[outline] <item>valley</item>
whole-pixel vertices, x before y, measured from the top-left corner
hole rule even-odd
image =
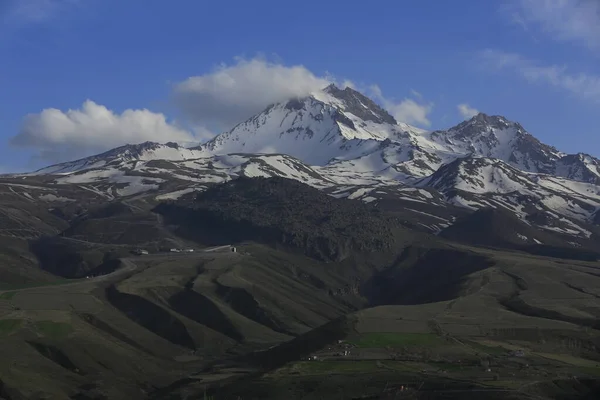
[[[404,386],[415,396],[484,394],[500,398],[535,398],[547,393],[561,393],[575,397],[592,389],[600,371],[597,349],[600,338],[595,326],[598,314],[597,291],[600,267],[595,263],[554,259],[455,245],[444,245],[439,256],[429,256],[431,249],[421,249],[375,274],[385,276],[387,285],[397,287],[388,280],[396,278],[401,292],[390,298],[371,297],[368,281],[354,287],[343,272],[353,268],[351,263],[326,264],[250,243],[239,247],[238,252],[204,252],[140,256],[124,260],[121,269],[104,276],[48,286],[10,290],[0,293],[3,363],[3,396],[13,399],[40,398],[51,393],[54,398],[118,398],[146,396],[150,398],[203,398],[205,392],[216,398],[279,398],[284,390],[292,399],[345,392],[348,398],[359,389],[363,395],[379,396]],[[450,270],[444,276],[426,277],[426,270],[444,268],[443,258]],[[389,269],[409,271],[396,277]]]

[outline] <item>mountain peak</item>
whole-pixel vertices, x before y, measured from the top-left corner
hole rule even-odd
[[[368,97],[356,90],[348,86],[343,89],[339,89],[335,84],[331,84],[322,91],[332,96],[343,103],[344,107],[344,111],[352,114],[360,118],[365,121],[370,121],[381,124],[385,123],[393,125],[397,125],[397,122],[394,117]]]
[[[490,115],[480,112],[472,118],[466,122],[471,125],[475,124],[480,126],[483,125],[487,125],[493,128],[497,128],[504,129],[508,128],[510,126],[517,124],[508,120],[504,117],[499,115]]]
[[[137,144],[127,144],[108,151],[104,153],[99,154],[99,158],[106,155],[129,153],[133,155],[139,155],[144,152],[149,150],[153,150],[163,145],[156,142],[147,141]]]
[[[328,93],[332,94],[332,92],[339,91],[340,89],[333,83],[332,83],[325,88],[322,90],[326,93]]]
[[[165,149],[171,149],[177,151],[183,148],[177,143],[173,142],[161,143],[149,141],[137,144],[127,144],[102,153],[92,157],[105,160],[110,159],[116,159],[133,160],[143,158],[146,153],[158,151]]]
[[[504,131],[511,129],[518,135],[527,135],[527,133],[521,125],[515,122],[510,121],[504,117],[499,115],[490,115],[483,113],[479,113],[468,120],[462,122],[448,131],[453,132],[460,138],[464,139],[469,138],[473,139],[477,137],[486,136],[494,131]]]

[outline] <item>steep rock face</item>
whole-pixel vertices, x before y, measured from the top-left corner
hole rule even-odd
[[[600,183],[600,160],[587,154],[579,153],[578,154],[566,155],[556,162],[553,174],[559,176],[578,181],[596,184],[596,185]]]
[[[193,202],[160,205],[154,210],[163,215],[167,221],[180,226],[179,234],[204,241],[212,240],[217,244],[252,240],[298,250],[309,256],[326,261],[340,261],[355,253],[361,253],[394,251],[409,235],[398,221],[361,202],[334,198],[310,187],[288,179],[241,178],[212,188],[198,195]]]
[[[370,99],[359,92],[348,87],[342,90],[332,84],[323,90],[342,102],[343,102],[345,111],[354,115],[364,121],[370,121],[379,124],[397,125],[397,121],[386,111]]]

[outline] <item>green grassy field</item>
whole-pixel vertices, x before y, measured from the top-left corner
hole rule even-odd
[[[349,373],[372,372],[376,371],[378,369],[376,361],[311,361],[295,363],[289,372],[293,372],[297,371],[302,374],[321,374],[336,373],[340,374]]]
[[[15,296],[16,292],[3,292],[5,293],[0,293],[0,300],[10,300]]]
[[[49,338],[56,339],[61,339],[67,337],[73,330],[71,324],[61,322],[47,321],[37,321],[33,323],[36,331]]]
[[[233,389],[220,392],[208,391],[206,395],[220,400],[237,391],[236,379],[251,376],[250,398],[279,399],[309,399],[313,391],[335,399],[340,387],[354,387],[347,392],[358,395],[381,392],[386,385],[426,381],[434,391],[437,384],[460,388],[471,385],[513,391],[536,382],[551,382],[566,376],[599,377],[593,345],[600,342],[597,331],[561,320],[508,310],[500,301],[512,295],[538,307],[558,308],[553,297],[563,298],[561,313],[575,315],[583,305],[588,312],[596,299],[561,283],[568,278],[573,286],[592,290],[600,279],[582,272],[574,275],[572,269],[591,270],[589,263],[568,264],[568,268],[551,261],[496,252],[484,252],[498,262],[492,270],[478,271],[463,279],[455,299],[411,305],[389,304],[370,308],[364,296],[347,289],[354,281],[348,276],[365,272],[363,262],[325,263],[251,244],[243,249],[248,255],[135,257],[134,267],[105,281],[83,280],[72,285],[41,285],[44,289],[24,290],[12,289],[0,295],[0,309],[5,319],[0,321],[0,351],[16,364],[0,363],[0,367],[14,371],[10,382],[27,396],[33,396],[25,382],[33,382],[43,393],[74,393],[93,376],[103,376],[103,382],[97,390],[110,398],[134,398],[143,389],[159,398],[201,394],[211,385]],[[269,348],[273,356],[286,353],[286,360],[267,368],[253,356]],[[65,366],[73,364],[83,373],[76,380]],[[510,351],[523,348],[527,355],[522,358],[509,357]],[[341,316],[345,322],[321,329]],[[300,361],[313,354],[318,356],[318,361]],[[37,343],[43,351],[31,351],[31,342]],[[536,284],[538,276],[545,276],[544,286]],[[340,351],[350,350],[350,354],[341,357]],[[201,378],[189,379],[190,371]],[[236,367],[244,372],[231,373]]]
[[[10,284],[0,283],[0,290],[5,291],[9,291],[26,289],[31,288],[53,286],[62,285],[79,281],[82,281],[79,279],[65,279],[61,278],[50,282],[35,282],[20,284]],[[5,294],[11,292],[6,292]]]
[[[22,320],[16,319],[2,319],[4,320],[0,320],[0,335],[7,335],[17,330],[21,327],[22,324]]]
[[[509,350],[505,347],[499,345],[495,346],[490,345],[486,345],[476,342],[469,342],[468,345],[476,351],[479,351],[483,353],[495,356],[505,355]]]

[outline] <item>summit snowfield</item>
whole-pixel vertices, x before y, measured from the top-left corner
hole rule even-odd
[[[398,124],[394,118],[371,100],[358,92],[349,88],[342,90],[332,85],[323,90],[305,98],[291,99],[284,103],[271,105],[261,113],[239,124],[230,131],[216,137],[201,148],[216,154],[243,153],[277,153],[290,155],[313,165],[324,165],[336,158],[351,159],[373,151],[379,147],[381,141],[398,136],[406,130],[419,130],[404,124]]]
[[[331,85],[321,91],[268,106],[265,110],[201,145],[185,147],[175,143],[126,145],[92,157],[48,167],[30,174],[19,175],[18,179],[31,180],[41,179],[54,185],[76,185],[104,195],[108,198],[143,196],[160,200],[174,199],[239,176],[279,176],[301,181],[338,197],[344,196],[375,204],[395,201],[403,207],[430,217],[426,230],[437,233],[455,220],[448,212],[458,207],[466,212],[481,208],[503,208],[517,215],[527,224],[549,231],[583,240],[592,240],[600,231],[596,224],[600,219],[600,160],[584,153],[569,155],[539,141],[520,125],[503,117],[480,114],[448,130],[426,131],[398,121],[378,104],[352,88],[342,89]]]

